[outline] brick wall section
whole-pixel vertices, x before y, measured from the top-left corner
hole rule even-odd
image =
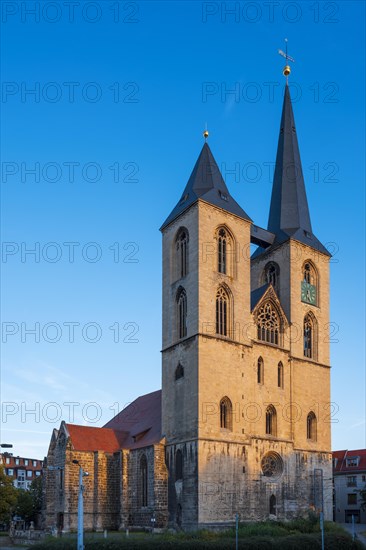
[[[128,527],[130,523],[130,504],[129,475],[129,468],[130,452],[127,450],[122,450],[120,454],[120,461],[119,468],[120,474],[119,478],[120,494],[120,503],[119,501],[120,508],[119,529],[124,529]]]
[[[168,470],[166,465],[165,448],[165,442],[154,445],[154,499],[155,509],[156,527],[164,527],[167,525],[168,517]]]
[[[142,527],[150,527],[153,525],[151,519],[155,518],[155,527],[165,527],[167,522],[167,469],[165,463],[165,445],[162,443],[156,445],[130,451],[129,456],[129,478],[131,481],[129,484],[129,524]],[[146,456],[148,467],[148,495],[147,506],[142,506],[141,476],[140,463],[143,455]]]

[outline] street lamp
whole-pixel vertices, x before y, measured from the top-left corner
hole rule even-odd
[[[78,529],[77,546],[77,550],[84,550],[83,537],[83,493],[84,489],[83,482],[83,477],[90,475],[88,472],[84,471],[78,460],[74,459],[72,462],[75,464],[79,465],[79,483],[78,506]]]
[[[3,448],[12,448],[13,446],[12,444],[2,443],[4,444],[0,444],[0,447]]]

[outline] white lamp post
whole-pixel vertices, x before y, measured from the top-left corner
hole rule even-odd
[[[84,550],[83,537],[83,493],[84,489],[83,482],[83,477],[90,475],[88,472],[84,471],[80,464],[78,460],[73,460],[72,462],[79,465],[79,483],[78,506],[78,527],[77,546],[77,550]]]

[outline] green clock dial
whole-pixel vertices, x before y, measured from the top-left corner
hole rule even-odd
[[[316,287],[313,285],[302,280],[301,285],[301,301],[312,305],[316,305]]]

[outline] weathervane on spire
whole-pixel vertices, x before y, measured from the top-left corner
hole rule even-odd
[[[205,142],[206,142],[209,135],[209,133],[207,129],[207,121],[205,124],[205,129],[203,133],[203,138],[204,136]]]
[[[282,56],[288,61],[295,62],[294,58],[288,55],[287,50],[288,39],[286,37],[285,39],[286,48],[285,52],[279,49],[278,52],[281,56]],[[283,70],[283,75],[286,76],[286,80],[288,80],[288,76],[290,75],[291,71],[290,65],[286,64]]]

